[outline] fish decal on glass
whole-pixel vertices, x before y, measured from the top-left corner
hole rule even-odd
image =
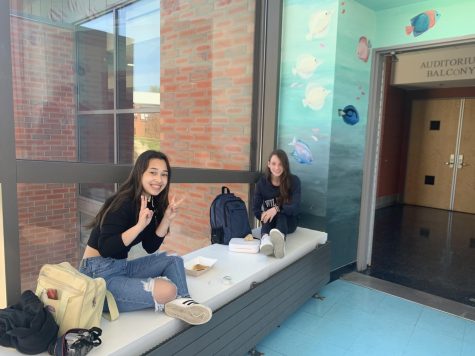
[[[308,24],[308,32],[306,36],[306,40],[312,40],[316,38],[324,37],[328,30],[331,20],[332,12],[327,10],[321,10],[316,12],[311,15]]]
[[[325,102],[325,98],[327,97],[330,92],[325,88],[314,83],[311,83],[306,86],[305,95],[304,99],[302,101],[303,107],[309,107],[313,110],[320,110],[323,106]]]
[[[322,63],[321,61],[317,60],[317,58],[313,56],[308,54],[300,55],[297,60],[294,68],[292,68],[292,73],[298,76],[303,79],[309,79],[313,75],[315,71]]]
[[[406,34],[408,35],[413,34],[415,38],[428,30],[428,29],[432,28],[440,17],[440,13],[435,10],[429,10],[424,12],[417,15],[410,20],[410,25],[405,27]]]
[[[361,36],[359,39],[357,47],[357,57],[364,62],[367,62],[370,55],[371,47],[371,43],[365,36]]]
[[[292,141],[292,142],[288,144],[294,148],[291,154],[291,155],[298,163],[303,164],[309,164],[313,161],[313,157],[310,149],[308,145],[303,141],[294,137]]]
[[[357,109],[352,105],[347,105],[342,109],[338,109],[338,115],[342,117],[344,122],[349,125],[354,125],[359,122],[359,115]]]

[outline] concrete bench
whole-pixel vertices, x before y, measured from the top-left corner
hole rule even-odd
[[[105,355],[122,355],[126,356],[145,354],[165,356],[163,355],[243,355],[253,347],[329,281],[330,269],[330,246],[325,233],[299,227],[295,233],[288,235],[286,245],[286,255],[282,259],[256,254],[230,252],[226,245],[211,245],[183,256],[185,261],[200,256],[217,259],[216,265],[199,277],[187,276],[189,291],[194,299],[209,306],[213,311],[213,318],[206,324],[192,327],[181,321],[150,310],[122,313],[117,321],[111,322],[102,319],[102,345],[91,351],[90,356]],[[232,277],[230,283],[222,279],[226,276]]]
[[[197,277],[186,276],[190,292],[194,299],[209,306],[215,312],[210,323],[198,326],[190,326],[181,321],[150,310],[122,313],[117,321],[113,322],[102,321],[103,344],[90,355],[136,355],[144,353],[160,355],[179,354],[186,355],[201,354],[206,355],[217,354],[244,354],[329,281],[330,267],[330,252],[325,233],[298,227],[296,232],[288,236],[285,258],[279,259],[262,255],[230,252],[226,245],[211,245],[183,256],[185,261],[200,256],[218,259],[212,269]],[[232,277],[230,285],[222,279],[226,276]]]

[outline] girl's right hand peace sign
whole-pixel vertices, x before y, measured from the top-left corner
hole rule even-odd
[[[140,227],[141,231],[150,223],[153,216],[153,211],[147,208],[147,199],[143,194],[141,197],[141,204],[137,225]]]

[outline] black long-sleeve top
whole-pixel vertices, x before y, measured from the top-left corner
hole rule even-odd
[[[267,180],[265,176],[262,176],[257,183],[253,200],[253,212],[255,217],[260,221],[262,212],[274,207],[277,205],[281,213],[290,216],[298,215],[300,206],[301,196],[301,185],[300,180],[297,176],[292,174],[291,177],[291,191],[290,196],[291,200],[289,203],[285,203],[278,206],[277,201],[277,199],[280,195],[279,187],[273,185]]]
[[[122,239],[122,233],[137,224],[137,205],[131,200],[126,200],[118,210],[108,212],[105,217],[102,226],[97,226],[92,230],[87,244],[92,247],[98,250],[102,257],[111,257],[117,259],[126,259],[130,250],[133,246],[141,243],[146,252],[151,253],[157,251],[165,238],[156,235],[155,231],[162,217],[157,216],[155,219],[155,214],[148,226],[134,239],[130,245],[125,246]]]

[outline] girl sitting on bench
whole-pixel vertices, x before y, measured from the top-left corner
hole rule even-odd
[[[211,309],[191,299],[188,291],[183,260],[180,256],[170,256],[165,253],[156,253],[169,231],[170,225],[177,215],[183,199],[177,201],[174,197],[169,200],[171,169],[167,156],[161,152],[149,150],[139,156],[128,178],[114,195],[108,198],[93,221],[89,225],[92,229],[80,267],[81,272],[93,278],[101,277],[105,279],[109,291],[113,294],[120,312],[130,311],[155,307],[155,310],[164,310],[166,314],[194,325],[206,323],[211,319],[212,313]],[[150,255],[132,260],[127,260],[130,249],[139,242]]]
[[[259,180],[256,187],[253,202],[253,212],[256,218],[262,222],[261,235],[260,252],[266,255],[273,255],[277,258],[282,258],[285,254],[285,241],[286,235],[296,231],[301,197],[301,186],[300,179],[295,175],[291,174],[287,154],[282,149],[277,149],[270,154],[265,173]]]

